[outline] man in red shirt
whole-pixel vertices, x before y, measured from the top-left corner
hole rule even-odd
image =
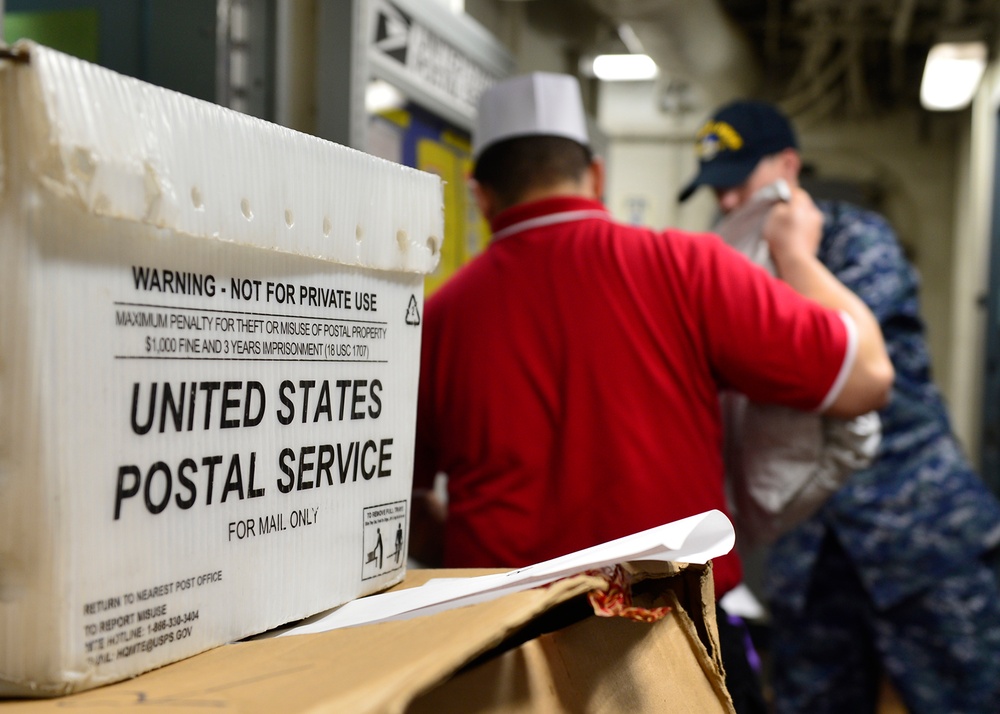
[[[615,223],[600,202],[604,177],[602,162],[591,157],[578,83],[570,76],[538,73],[503,81],[482,95],[474,140],[475,194],[493,233],[491,244],[428,299],[425,307],[418,410],[413,534],[410,555],[429,565],[453,567],[521,567],[711,509],[725,510],[718,390],[733,387],[754,400],[852,417],[883,405],[894,375],[877,324],[869,310],[815,259],[822,217],[803,191],[775,212],[766,230],[782,282],[772,278],[713,236],[654,230]],[[426,545],[436,541],[420,518],[421,501],[439,471],[449,476],[442,554]],[[739,558],[734,551],[713,563],[719,597],[741,581]]]
[[[712,509],[725,510],[719,389],[732,388],[755,400],[852,418],[883,405],[894,377],[877,322],[864,305],[815,259],[823,217],[801,190],[773,211],[765,231],[782,283],[712,236],[654,230],[615,223],[601,203],[604,165],[591,155],[578,83],[570,76],[538,73],[500,82],[482,95],[474,138],[474,192],[493,233],[491,245],[428,298],[424,311],[410,555],[425,564],[453,567],[521,567]],[[740,643],[719,624],[722,655],[738,711],[763,711],[764,704]],[[717,598],[743,579],[734,550],[713,562]],[[449,477],[446,513],[428,495],[438,472]]]

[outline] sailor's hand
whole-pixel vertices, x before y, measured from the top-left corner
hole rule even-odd
[[[764,236],[768,243],[772,256],[780,274],[782,264],[787,261],[816,256],[822,234],[823,216],[807,192],[799,188],[793,190],[789,201],[776,203],[770,212],[764,226]]]

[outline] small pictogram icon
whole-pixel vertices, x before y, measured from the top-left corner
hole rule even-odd
[[[406,324],[411,325],[420,325],[421,319],[416,297],[415,295],[411,295],[408,305],[405,320]]]
[[[405,564],[406,554],[407,500],[364,507],[363,511],[362,560],[361,579],[365,580],[400,570]],[[389,553],[385,548],[393,548]]]

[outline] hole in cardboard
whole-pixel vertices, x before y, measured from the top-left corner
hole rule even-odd
[[[242,213],[247,220],[252,220],[254,214],[253,213],[248,199],[244,198],[241,202],[241,209]]]
[[[427,240],[427,245],[432,255],[436,255],[438,248],[438,239],[434,236],[430,236]]]
[[[291,228],[294,224],[294,217],[293,213],[290,209],[286,209],[284,213],[285,223],[288,228]]]
[[[399,229],[396,234],[396,240],[400,250],[402,251],[406,251],[408,247],[408,236],[405,230]]]
[[[364,229],[359,223],[356,227],[355,237],[357,242],[361,242],[364,234]]]
[[[191,197],[193,208],[201,210],[204,206],[203,197],[201,191],[196,185],[191,188]]]
[[[328,216],[324,216],[322,230],[325,237],[329,236],[332,230],[332,224]]]

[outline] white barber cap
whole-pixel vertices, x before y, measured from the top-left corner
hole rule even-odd
[[[589,140],[579,83],[575,77],[564,74],[536,72],[501,81],[491,86],[480,97],[476,122],[473,134],[473,157],[477,159],[485,149],[503,140],[528,136],[555,136],[569,138],[589,148]]]

